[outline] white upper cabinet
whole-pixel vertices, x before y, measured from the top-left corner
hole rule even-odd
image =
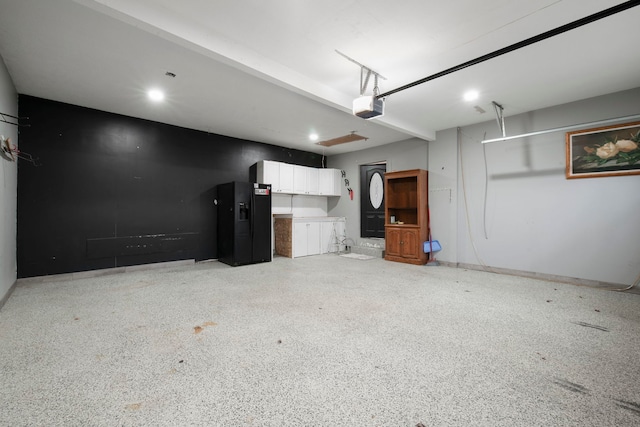
[[[308,190],[307,186],[308,184],[308,167],[295,165],[293,167],[294,172],[293,173],[293,192],[296,194],[307,194]]]
[[[346,250],[345,244],[346,222],[345,217],[326,217],[322,218],[293,218],[292,255],[293,258],[304,256],[338,252]]]
[[[262,161],[257,164],[257,182],[264,184],[271,184],[273,192],[278,192],[280,187],[280,180],[279,176],[280,172],[280,163],[272,161]]]
[[[294,194],[318,195],[319,175],[318,173],[319,169],[309,167],[294,165]]]
[[[331,196],[341,196],[341,184],[340,171],[336,169],[315,168],[272,161],[262,161],[257,163],[256,169],[257,173],[257,183],[271,184],[273,193]]]
[[[293,193],[295,180],[294,179],[294,166],[289,164],[283,163],[279,163],[280,167],[280,171],[279,175],[280,181],[280,186],[278,192],[283,193]]]
[[[318,169],[319,179],[318,194],[325,196],[341,196],[341,174],[340,170],[334,169]]]
[[[307,190],[306,194],[311,195],[319,195],[319,169],[315,168],[307,168],[307,186],[306,190]]]
[[[258,183],[267,184],[271,184],[272,188],[272,192],[279,193],[293,193],[293,186],[294,180],[293,169],[293,165],[272,161],[262,161],[257,163],[256,168],[256,179]]]

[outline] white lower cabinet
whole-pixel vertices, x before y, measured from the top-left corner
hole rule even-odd
[[[304,256],[314,255],[344,251],[345,228],[346,222],[344,218],[334,217],[320,217],[316,218],[293,218],[293,242],[292,254],[293,258]]]
[[[293,258],[297,257],[320,254],[320,222],[308,221],[302,222],[298,221],[294,221],[293,240],[294,240],[293,251]]]

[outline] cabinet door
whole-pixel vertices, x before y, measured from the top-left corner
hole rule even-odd
[[[293,257],[299,257],[308,255],[307,246],[308,223],[300,222],[294,222],[293,231]]]
[[[271,184],[273,192],[279,192],[280,181],[279,176],[279,163],[271,161],[263,161],[258,163],[257,170],[257,182],[265,184]]]
[[[307,168],[307,189],[306,194],[313,195],[319,195],[319,169],[315,168]]]
[[[307,255],[317,255],[321,253],[320,244],[321,246],[320,229],[320,222],[316,221],[311,222],[307,223]]]
[[[279,192],[286,193],[293,193],[294,191],[293,187],[294,179],[294,166],[290,164],[283,163],[279,163],[279,180],[280,188]]]
[[[307,167],[294,165],[293,168],[293,192],[297,194],[307,194],[307,182],[308,176]]]
[[[340,183],[341,185],[340,171],[336,169],[318,169],[319,179],[318,194],[328,196],[340,196]]]
[[[420,246],[418,240],[418,234],[417,230],[402,230],[401,249],[401,256],[407,258],[418,259],[420,254],[419,253]]]
[[[386,235],[385,250],[388,255],[393,256],[402,256],[401,248],[402,246],[402,239],[401,230],[392,228],[386,228]]]
[[[294,238],[293,257],[296,257],[320,254],[321,241],[320,232],[320,222],[316,221],[311,221],[307,222],[294,222]]]

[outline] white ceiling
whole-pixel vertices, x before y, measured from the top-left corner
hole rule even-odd
[[[366,121],[351,115],[351,102],[359,95],[360,67],[335,53],[336,49],[381,74],[380,92],[388,91],[621,3],[617,0],[410,0],[392,3],[380,0],[272,0],[0,0],[0,52],[20,93],[215,133],[330,155],[396,142],[413,137],[432,140],[436,131],[494,119],[493,99],[504,106],[506,116],[640,86],[640,56],[637,49],[640,38],[640,6],[499,57],[387,97],[384,117]],[[314,130],[324,141],[356,131],[370,139],[326,148],[311,143],[307,135]],[[165,90],[167,98],[163,104],[151,104],[145,94],[151,86]],[[481,98],[469,104],[461,99],[467,89],[478,89]],[[177,74],[175,78],[164,76],[167,71]],[[473,108],[477,105],[487,112],[483,114]]]

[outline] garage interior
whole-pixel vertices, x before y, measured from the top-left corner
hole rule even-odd
[[[265,3],[65,0],[58,2],[0,0],[0,132],[2,142],[0,257],[1,425],[48,425],[636,425],[639,419],[640,251],[637,190],[640,135],[640,57],[633,55],[639,35],[640,2],[556,0],[435,3],[412,1],[391,11],[385,2]],[[257,182],[264,163],[331,177],[332,190],[285,188],[272,182],[272,261],[233,267],[220,262],[217,186],[229,182]],[[380,189],[381,177],[426,170],[417,216]],[[413,220],[429,233],[408,245],[420,258],[412,264],[390,253],[389,231],[411,229]],[[328,226],[319,238],[309,232],[315,221]],[[427,252],[424,240],[437,242],[438,249]],[[302,237],[295,228],[298,222],[309,228]]]

